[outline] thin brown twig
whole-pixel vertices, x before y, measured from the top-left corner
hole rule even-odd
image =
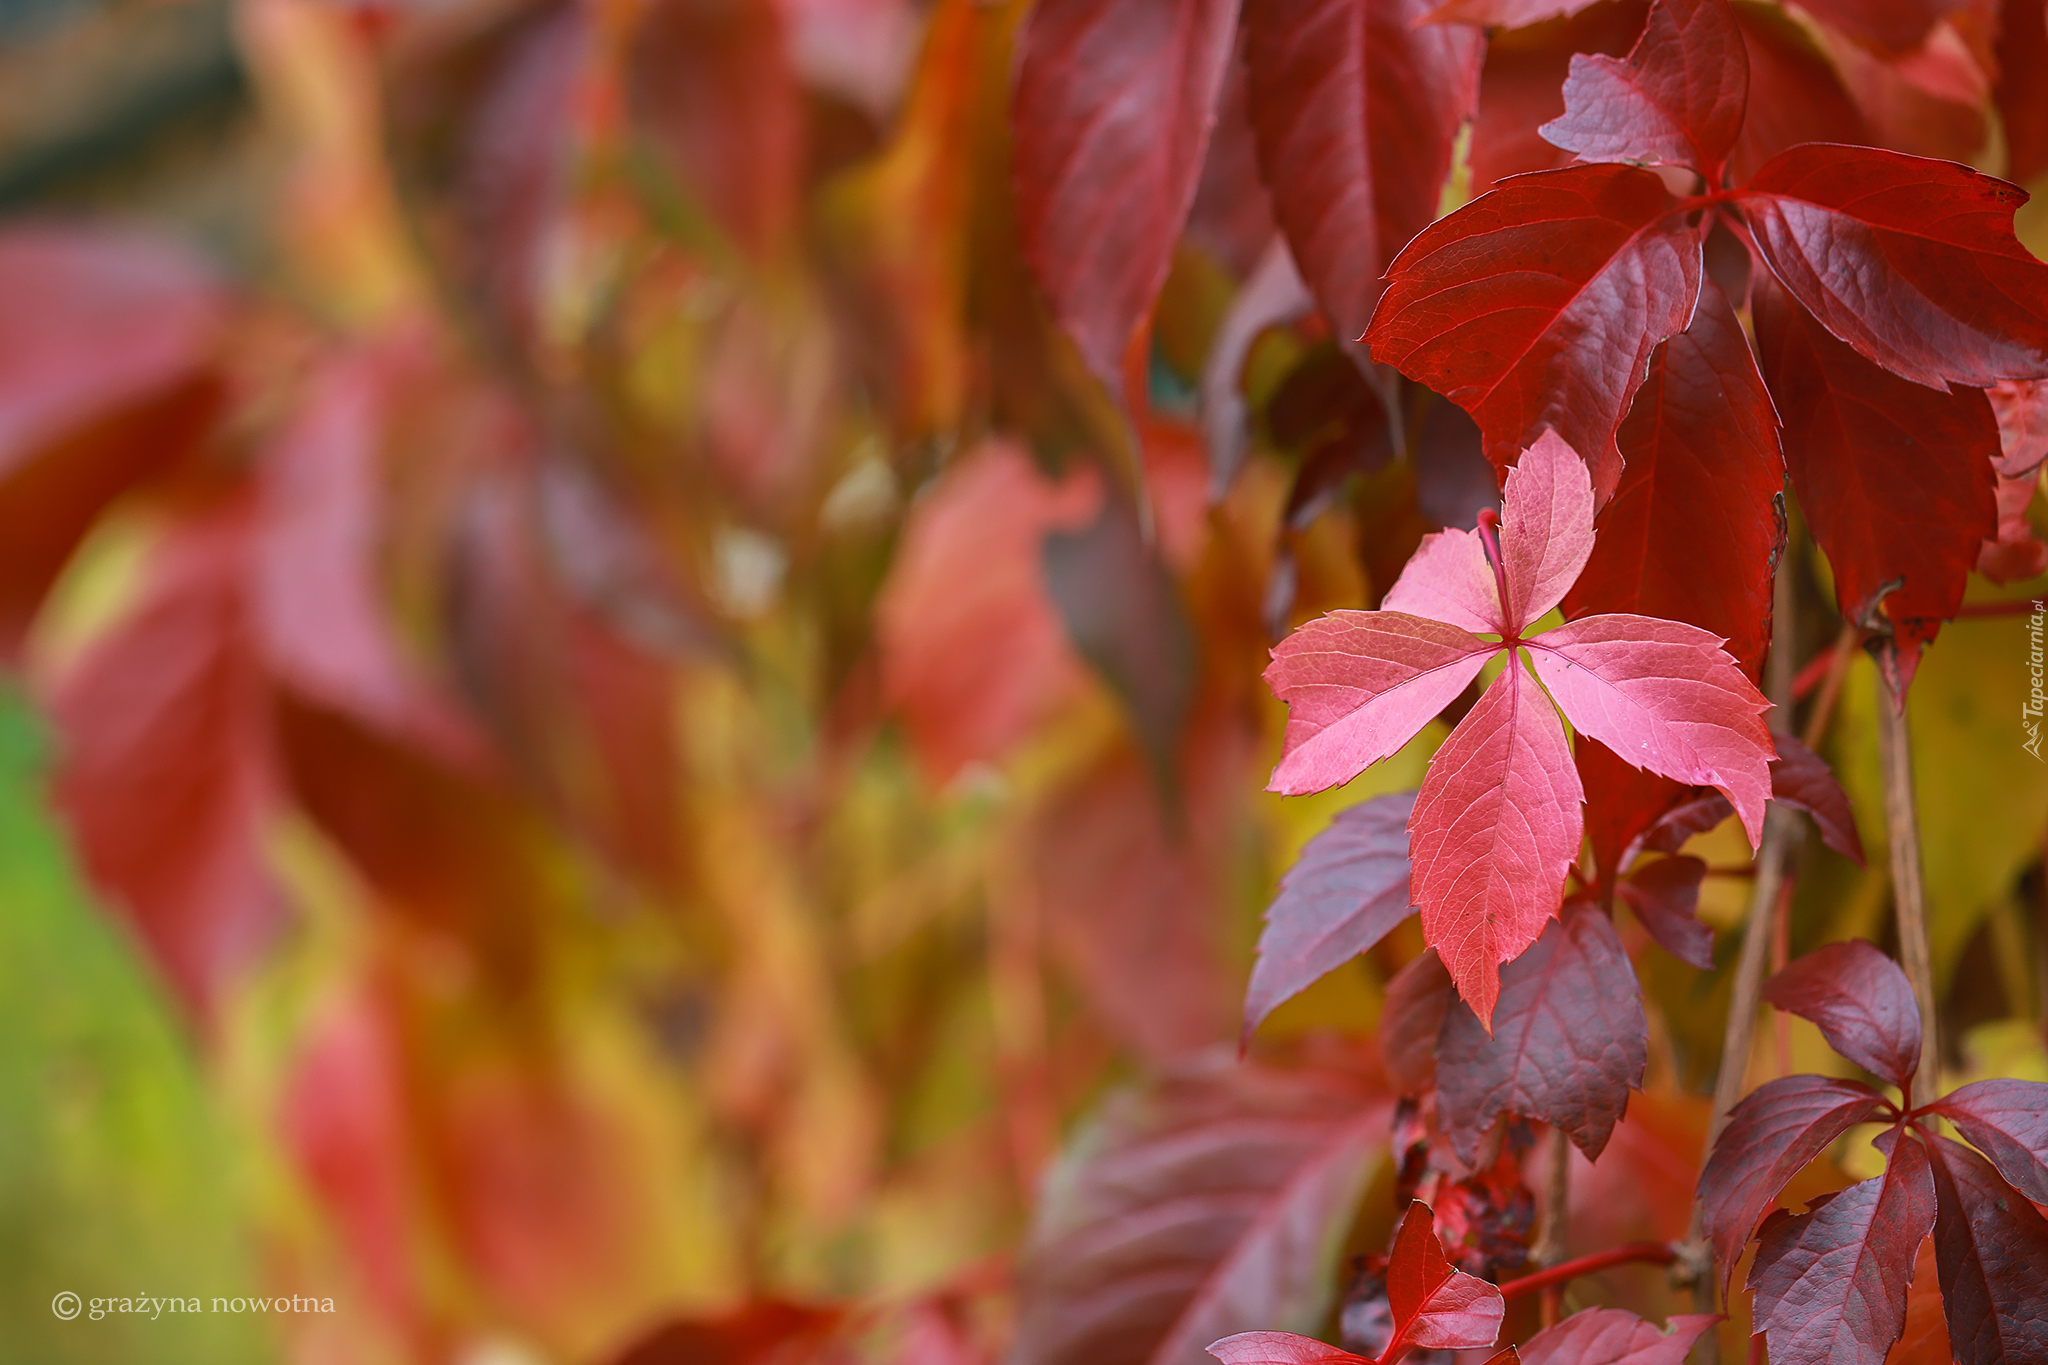
[[[1886,677],[1887,669],[1878,669],[1879,744],[1883,761],[1888,839],[1901,960],[1919,1007],[1922,1026],[1921,1065],[1913,1080],[1911,1102],[1916,1106],[1932,1102],[1937,1092],[1940,1051],[1919,842],[1909,726],[1902,697],[1895,693]]]
[[[1567,1230],[1570,1170],[1570,1140],[1561,1129],[1553,1128],[1549,1136],[1543,1184],[1539,1197],[1539,1228],[1536,1242],[1530,1257],[1540,1268],[1564,1263],[1567,1255]],[[1544,1327],[1553,1326],[1561,1313],[1561,1280],[1558,1293],[1545,1293],[1541,1307],[1541,1322]]]

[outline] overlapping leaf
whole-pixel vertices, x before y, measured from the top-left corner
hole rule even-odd
[[[1815,1022],[1834,1051],[1897,1086],[1907,1087],[1920,1062],[1921,1018],[1907,978],[1897,964],[1867,941],[1851,940],[1827,944],[1799,959],[1765,983],[1764,998],[1776,1007]]]
[[[1665,1331],[1627,1311],[1608,1308],[1587,1308],[1537,1333],[1519,1349],[1522,1365],[1680,1365],[1696,1340],[1713,1327],[1717,1319],[1711,1314],[1674,1315]]]
[[[1563,91],[1567,112],[1541,129],[1546,139],[1588,161],[1691,166],[1714,184],[1743,122],[1748,93],[1748,68],[1743,36],[1725,0],[1661,0],[1652,7],[1646,29],[1626,58],[1574,55]]]

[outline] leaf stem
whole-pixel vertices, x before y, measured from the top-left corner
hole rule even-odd
[[[1562,1286],[1573,1279],[1625,1264],[1671,1265],[1677,1258],[1677,1252],[1669,1242],[1634,1242],[1554,1265],[1499,1286],[1502,1297],[1510,1299]]]
[[[1889,852],[1902,963],[1919,1007],[1922,1027],[1921,1063],[1913,1079],[1910,1101],[1915,1108],[1933,1101],[1937,1090],[1940,1052],[1918,833],[1909,727],[1903,699],[1887,682],[1888,669],[1878,669],[1879,746],[1883,763]]]
[[[1498,512],[1486,507],[1477,513],[1475,527],[1495,576],[1502,613],[1503,645],[1510,648],[1519,643],[1516,636],[1525,623],[1515,621],[1510,603],[1509,588],[1497,535],[1500,519]]]

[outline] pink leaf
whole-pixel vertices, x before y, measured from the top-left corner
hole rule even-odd
[[[1236,0],[1047,0],[1033,8],[1023,37],[1012,114],[1016,203],[1023,249],[1061,327],[1073,338],[1092,372],[1116,393],[1125,352],[1169,273],[1173,251],[1195,193],[1236,27]]]
[[[1583,618],[1529,641],[1534,668],[1574,726],[1635,765],[1682,782],[1718,787],[1733,802],[1753,845],[1760,837],[1764,807],[1770,792],[1769,764],[1775,753],[1761,717],[1769,705],[1711,633],[1681,623],[1618,614]]]
[[[1387,1287],[1395,1330],[1382,1359],[1390,1360],[1408,1347],[1430,1350],[1456,1350],[1493,1346],[1505,1315],[1505,1300],[1496,1286],[1450,1267],[1436,1233],[1431,1208],[1418,1200],[1411,1202],[1396,1237],[1388,1268]]]
[[[1282,881],[1280,893],[1267,910],[1245,1003],[1244,1035],[1247,1039],[1274,1007],[1375,944],[1412,912],[1409,884],[1407,824],[1416,794],[1407,792],[1378,797],[1339,812],[1327,829],[1310,840]]]
[[[2017,478],[2033,472],[2048,456],[2048,379],[2031,381],[2002,381],[1986,392],[1999,427],[2001,450],[1996,462],[1999,474]]]
[[[1622,466],[1614,438],[1658,342],[1684,329],[1693,315],[1702,276],[1701,233],[1654,172],[1630,166],[1590,164],[1514,179],[1424,230],[1398,255],[1367,336],[1375,358],[1450,398],[1473,415],[1483,432],[1487,457],[1502,469],[1549,427],[1591,466],[1597,502],[1612,494]]]
[[[1748,91],[1748,68],[1743,37],[1726,0],[1660,0],[1652,6],[1645,30],[1626,58],[1574,55],[1563,91],[1567,113],[1541,128],[1546,139],[1587,161],[1682,165],[1695,168],[1714,184],[1742,125]]]
[[[1647,1056],[1647,1027],[1635,973],[1607,915],[1585,900],[1565,905],[1559,922],[1547,924],[1537,942],[1501,971],[1501,992],[1489,1035],[1469,1008],[1452,1005],[1438,1043],[1439,1114],[1461,1158],[1476,1160],[1479,1141],[1498,1115],[1507,1112],[1538,1119],[1562,1129],[1591,1158],[1597,1158],[1626,1108],[1629,1090],[1641,1085]]]
[[[1955,383],[1982,388],[2004,379],[2033,379],[2048,373],[2048,270],[2014,236],[2011,215],[2027,199],[2023,190],[1960,165],[1867,147],[1808,143],[1791,148],[1762,167],[1739,197],[1758,250],[1779,280],[1827,329],[1871,361],[1904,378],[1941,389]]]
[[[1935,1224],[1936,1199],[1927,1156],[1918,1142],[1895,1136],[1885,1174],[1813,1200],[1807,1212],[1774,1221],[1764,1229],[1747,1284],[1756,1293],[1755,1326],[1765,1335],[1774,1365],[1882,1365],[1904,1328],[1909,1288],[1919,1247]]]
[[[1976,1082],[1959,1088],[1936,1103],[1932,1111],[1952,1122],[1961,1134],[1985,1154],[2002,1176],[2034,1202],[2048,1205],[2048,1084],[2002,1078]]]
[[[1764,984],[1763,996],[1771,1005],[1816,1023],[1833,1049],[1849,1060],[1896,1085],[1906,1087],[1920,1062],[1921,1017],[1904,973],[1894,961],[1865,940],[1848,940],[1830,943],[1799,958]]]
[[[1510,628],[1518,634],[1559,604],[1585,567],[1594,547],[1594,500],[1590,475],[1575,451],[1553,431],[1545,431],[1522,455],[1507,477],[1503,500],[1500,550],[1508,586]]]
[[[1886,1100],[1865,1084],[1813,1075],[1795,1075],[1766,1082],[1737,1105],[1714,1146],[1698,1186],[1708,1236],[1713,1244],[1725,1284],[1758,1222],[1786,1184],[1842,1134],[1886,1109]]]
[[[1474,530],[1449,529],[1425,535],[1395,583],[1382,600],[1382,609],[1443,621],[1475,633],[1507,633],[1505,608],[1480,535]]]
[[[1365,1358],[1329,1345],[1313,1338],[1285,1332],[1269,1331],[1254,1331],[1236,1334],[1211,1343],[1206,1350],[1228,1365],[1372,1365]]]
[[[1573,14],[1594,4],[1597,0],[1446,0],[1427,14],[1428,21],[1437,23],[1454,22],[1510,28],[1520,28],[1549,19]]]
[[[1495,647],[1453,626],[1396,612],[1337,611],[1306,624],[1276,647],[1265,677],[1274,692],[1290,706],[1283,756],[1267,789],[1293,795],[1339,785],[1400,748],[1474,679]]]
[[[1714,969],[1712,929],[1697,918],[1696,909],[1706,864],[1698,858],[1681,855],[1640,863],[1615,888],[1653,938],[1677,958],[1706,972]]]
[[[1582,836],[1580,782],[1557,714],[1517,655],[1510,654],[1508,670],[1490,686],[1433,758],[1410,822],[1413,896],[1420,907],[1425,938],[1437,950],[1463,998],[1486,1025],[1499,994],[1498,965],[1513,959],[1538,937],[1561,901],[1565,874],[1578,855]]]
[[[1282,231],[1327,317],[1341,337],[1355,338],[1364,330],[1380,292],[1382,273],[1397,252],[1435,217],[1442,187],[1451,170],[1453,140],[1476,102],[1482,35],[1464,26],[1417,25],[1429,0],[1251,0],[1246,7],[1251,116],[1258,135],[1260,163]]]
[[[1538,1333],[1521,1348],[1522,1365],[1680,1365],[1694,1342],[1719,1320],[1712,1314],[1675,1315],[1669,1319],[1669,1331],[1662,1331],[1630,1312],[1605,1308],[1588,1308]]]

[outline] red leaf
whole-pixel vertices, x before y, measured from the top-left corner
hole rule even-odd
[[[1427,22],[1438,23],[1456,22],[1505,28],[1520,28],[1546,20],[1574,14],[1594,4],[1597,0],[1445,0],[1426,15]]]
[[[1764,984],[1763,997],[1775,1007],[1815,1022],[1836,1052],[1870,1072],[1905,1088],[1920,1062],[1921,1018],[1905,974],[1892,959],[1866,941],[1848,940],[1828,944],[1799,958]]]
[[[247,588],[252,510],[246,497],[237,496],[179,520],[168,529],[147,562],[141,598],[122,620],[94,640],[52,687],[47,701],[63,740],[52,797],[71,822],[87,870],[129,916],[184,1003],[204,1017],[229,979],[255,957],[274,922],[278,906],[261,845],[278,796],[265,680],[254,653]]]
[[[1444,1018],[1455,997],[1450,977],[1434,949],[1428,949],[1409,962],[1387,984],[1378,1033],[1382,1054],[1389,1078],[1401,1093],[1415,1096],[1436,1086],[1436,1049]]]
[[[1388,1264],[1387,1287],[1395,1331],[1381,1359],[1390,1360],[1408,1347],[1426,1350],[1456,1350],[1493,1346],[1505,1315],[1505,1300],[1496,1286],[1452,1268],[1444,1255],[1430,1207],[1418,1200],[1411,1201],[1397,1234]]]
[[[1470,150],[1473,192],[1482,193],[1509,176],[1566,165],[1571,155],[1542,138],[1539,127],[1564,113],[1563,89],[1572,57],[1583,52],[1618,56],[1627,52],[1645,28],[1649,0],[1611,0],[1571,16],[1512,31],[1496,31],[1489,35]]]
[[[1861,866],[1866,859],[1848,798],[1826,762],[1795,737],[1781,733],[1771,735],[1778,755],[1771,765],[1773,798],[1808,813],[1815,821],[1825,844]]]
[[[1951,1121],[1963,1136],[1986,1155],[2002,1177],[2036,1203],[2048,1203],[2048,1084],[2002,1078],[1976,1082],[1959,1088],[1934,1104],[1933,1112]]]
[[[1608,612],[1635,613],[1689,623],[1721,637],[1748,677],[1758,677],[1770,627],[1772,568],[1784,540],[1784,513],[1778,503],[1786,479],[1776,413],[1739,322],[1718,286],[1706,280],[1693,324],[1660,347],[1616,440],[1625,463],[1613,498],[1600,515],[1593,555],[1563,605],[1569,618]]]
[[[1605,1308],[1588,1308],[1538,1333],[1520,1348],[1522,1365],[1680,1365],[1694,1342],[1720,1320],[1713,1314],[1673,1315],[1665,1331],[1627,1311]]]
[[[1099,1120],[1091,1143],[1068,1156],[1041,1203],[1019,1270],[1018,1328],[1012,1359],[1022,1365],[1199,1365],[1204,1344],[1230,1333],[1314,1312],[1324,1284],[1326,1239],[1349,1215],[1386,1132],[1387,1110],[1350,1077],[1330,1072],[1283,1072],[1213,1056],[1202,1064],[1181,1067],[1153,1086],[1116,1097]]]
[[[219,383],[212,371],[225,319],[225,298],[198,263],[164,246],[73,226],[62,229],[17,227],[0,236],[0,349],[0,653],[12,657],[45,594],[96,517],[124,489],[169,467],[191,451],[216,414]]]
[[[1591,1158],[1597,1158],[1626,1108],[1630,1088],[1641,1086],[1647,1054],[1647,1027],[1635,974],[1606,914],[1583,900],[1565,905],[1560,921],[1546,925],[1538,942],[1502,970],[1491,1037],[1468,1007],[1452,1005],[1438,1043],[1439,1114],[1461,1158],[1476,1160],[1480,1138],[1502,1111],[1540,1119],[1562,1129]]]
[[[1811,1075],[1796,1075],[1765,1082],[1735,1107],[1715,1145],[1698,1184],[1707,1231],[1726,1282],[1757,1224],[1784,1186],[1839,1136],[1883,1110],[1887,1101],[1862,1083]]]
[[[2034,470],[2020,477],[1998,476],[1994,495],[1997,509],[1996,535],[1981,544],[1976,565],[1977,571],[1996,583],[2003,584],[2035,577],[2048,569],[2048,545],[2036,537],[2027,514],[2037,488],[2038,476]]]
[[[1581,789],[1558,715],[1516,653],[1509,654],[1509,667],[1488,689],[1433,757],[1410,823],[1413,896],[1420,907],[1425,938],[1437,950],[1463,998],[1485,1026],[1490,1020],[1501,988],[1496,971],[1538,938],[1561,901],[1565,874],[1578,855],[1582,836]]]
[[[2048,1285],[2048,1220],[2001,1180],[1984,1158],[1945,1138],[1930,1135],[1928,1142],[1938,1206],[1935,1228],[1935,1247],[1950,1342],[1957,1365],[2004,1365],[2048,1359],[2048,1315],[2043,1312],[2042,1286]]]
[[[1700,171],[1710,185],[1719,184],[1721,169],[1742,125],[1748,89],[1747,55],[1741,32],[1726,0],[1660,0],[1652,6],[1645,30],[1626,58],[1575,54],[1563,92],[1567,112],[1540,130],[1549,141],[1576,154],[1583,161],[1690,166]]]
[[[1475,104],[1483,44],[1479,32],[1461,25],[1417,25],[1430,0],[1250,0],[1246,7],[1251,108],[1265,180],[1272,187],[1276,215],[1304,275],[1340,337],[1355,338],[1364,331],[1381,290],[1381,276],[1397,251],[1435,218],[1442,186],[1451,169],[1453,140]]]
[[[1482,428],[1488,457],[1502,469],[1550,427],[1587,460],[1600,502],[1613,492],[1622,466],[1614,437],[1658,343],[1687,326],[1694,312],[1702,273],[1701,236],[1655,173],[1634,166],[1577,166],[1511,181],[1425,230],[1399,254],[1368,335],[1374,357],[1466,407]]]
[[[1032,9],[1022,46],[1012,113],[1017,214],[1023,250],[1052,306],[1053,316],[1074,340],[1092,371],[1115,393],[1126,350],[1163,284],[1197,185],[1238,16],[1235,0],[1048,0]]]
[[[1292,795],[1340,785],[1399,749],[1465,689],[1497,647],[1451,625],[1393,611],[1366,612],[1336,611],[1304,625],[1276,647],[1264,679],[1289,707],[1284,753],[1267,789]]]
[[[1575,742],[1574,758],[1586,795],[1585,824],[1597,874],[1603,883],[1611,887],[1620,870],[1627,867],[1641,839],[1675,805],[1689,796],[1691,789],[1660,776],[1640,770],[1618,758],[1606,746],[1588,737]],[[1732,814],[1732,807],[1716,793],[1711,798],[1721,803],[1724,815]]]
[[[1416,798],[1413,792],[1381,796],[1340,811],[1324,831],[1311,839],[1281,882],[1281,890],[1267,910],[1245,1003],[1245,1038],[1280,1003],[1372,946],[1413,911],[1409,889],[1407,822]]]
[[[2048,271],[2013,236],[2012,213],[2027,200],[2023,190],[1960,165],[1866,147],[1808,143],[1783,152],[1760,169],[1739,197],[1758,250],[1780,281],[1826,328],[1870,360],[1904,378],[1942,389],[1950,382],[1982,388],[2004,379],[2032,379],[2048,373]],[[1782,412],[1798,407],[1779,393]]]
[[[1901,380],[1868,362],[1819,326],[1768,279],[1759,279],[1753,292],[1759,356],[1774,399],[1787,419],[1783,445],[1803,511],[1834,572],[1837,601],[1846,620],[1867,621],[1881,604],[1895,634],[1903,674],[1909,679],[1920,649],[1956,611],[1980,542],[1996,531],[1991,457],[1998,449],[1995,421],[1981,392],[1961,388],[1946,394]]]
[[[1039,545],[1047,531],[1084,525],[1095,515],[1103,495],[1096,479],[1078,474],[1054,485],[1039,474],[1024,451],[1012,444],[991,441],[953,465],[933,492],[914,507],[876,608],[884,697],[902,715],[925,773],[935,783],[945,783],[969,760],[995,760],[1079,689],[1083,675],[1043,587]]]
[[[1271,1331],[1252,1331],[1233,1335],[1211,1343],[1206,1350],[1227,1365],[1342,1365],[1348,1361],[1359,1365],[1373,1365],[1365,1358],[1329,1345],[1316,1339],[1291,1333]]]
[[[2008,175],[2017,182],[2030,182],[2048,167],[2048,12],[2038,0],[2006,0],[2000,7],[1999,35],[1996,56],[1999,75],[1996,97],[2010,154]]]
[[[1919,1247],[1935,1224],[1936,1200],[1927,1157],[1919,1143],[1895,1136],[1885,1174],[1810,1201],[1807,1212],[1775,1220],[1765,1228],[1746,1283],[1755,1293],[1755,1330],[1764,1333],[1774,1365],[1881,1365],[1904,1328],[1908,1293]]]
[[[1770,706],[1713,635],[1694,626],[1630,615],[1616,614],[1582,618],[1528,641],[1535,670],[1576,729],[1602,742],[1627,761],[1681,782],[1718,787],[1732,801],[1753,845],[1760,837],[1764,807],[1770,792],[1769,764],[1775,753],[1760,715]]]
[[[1681,855],[1641,863],[1615,888],[1653,938],[1676,958],[1707,972],[1714,969],[1713,930],[1695,916],[1701,882],[1707,865],[1698,858]]]
[[[1932,26],[1945,15],[1964,6],[1967,0],[1812,0],[1801,7],[1861,44],[1896,55],[1903,55],[1920,46]]]
[[[1745,4],[1734,11],[1744,39],[1749,69],[1749,99],[1739,138],[1729,161],[1730,180],[1742,184],[1770,159],[1793,145],[1808,142],[1862,143],[1872,140],[1862,117],[1833,64],[1795,20],[1780,9]]]
[[[2034,381],[2003,381],[1986,392],[1999,426],[2001,448],[1996,463],[2000,475],[2017,478],[2033,472],[2048,456],[2048,380]]]

